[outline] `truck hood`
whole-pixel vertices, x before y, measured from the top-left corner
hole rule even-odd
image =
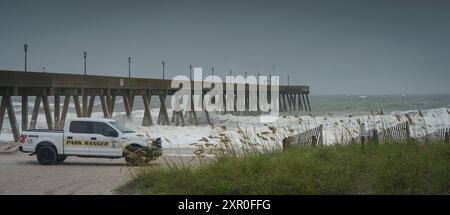
[[[148,139],[146,135],[138,133],[125,133],[123,136],[123,138],[132,139],[142,139],[140,140]]]

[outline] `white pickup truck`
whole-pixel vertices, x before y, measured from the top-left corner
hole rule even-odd
[[[19,139],[20,145],[19,150],[24,153],[37,154],[37,159],[41,164],[50,165],[63,162],[68,156],[107,158],[120,158],[125,157],[126,163],[132,165],[143,164],[155,159],[162,154],[162,147],[160,138],[153,140],[128,129],[122,124],[114,120],[106,119],[77,118],[66,122],[63,130],[56,130],[38,129],[26,130],[21,134]]]

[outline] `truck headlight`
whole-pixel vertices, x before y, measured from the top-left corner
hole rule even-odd
[[[147,140],[148,147],[154,146],[155,145],[155,141],[153,140]]]
[[[150,139],[152,140],[147,140],[148,147],[154,147],[160,149],[162,148],[162,143],[161,138],[157,138],[156,140]]]

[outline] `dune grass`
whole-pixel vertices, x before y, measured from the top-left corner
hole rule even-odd
[[[367,145],[362,150],[361,145],[310,147],[295,147],[282,152],[239,157],[220,158],[216,161],[194,167],[143,167],[131,181],[116,190],[121,194],[450,194],[450,144],[441,143],[421,145],[413,144],[394,143],[389,144]]]

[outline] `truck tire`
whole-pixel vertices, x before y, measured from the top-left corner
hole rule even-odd
[[[37,154],[37,158],[40,164],[45,165],[51,165],[55,164],[57,159],[57,155],[56,151],[53,147],[45,145],[38,148],[36,154]]]
[[[66,155],[58,155],[56,161],[56,163],[61,163],[65,161],[67,157]]]
[[[125,160],[127,164],[132,166],[143,165],[147,164],[151,159],[152,161],[152,154],[150,150],[146,147],[142,147],[130,145],[128,147],[127,145],[125,152],[124,151],[125,156]]]

